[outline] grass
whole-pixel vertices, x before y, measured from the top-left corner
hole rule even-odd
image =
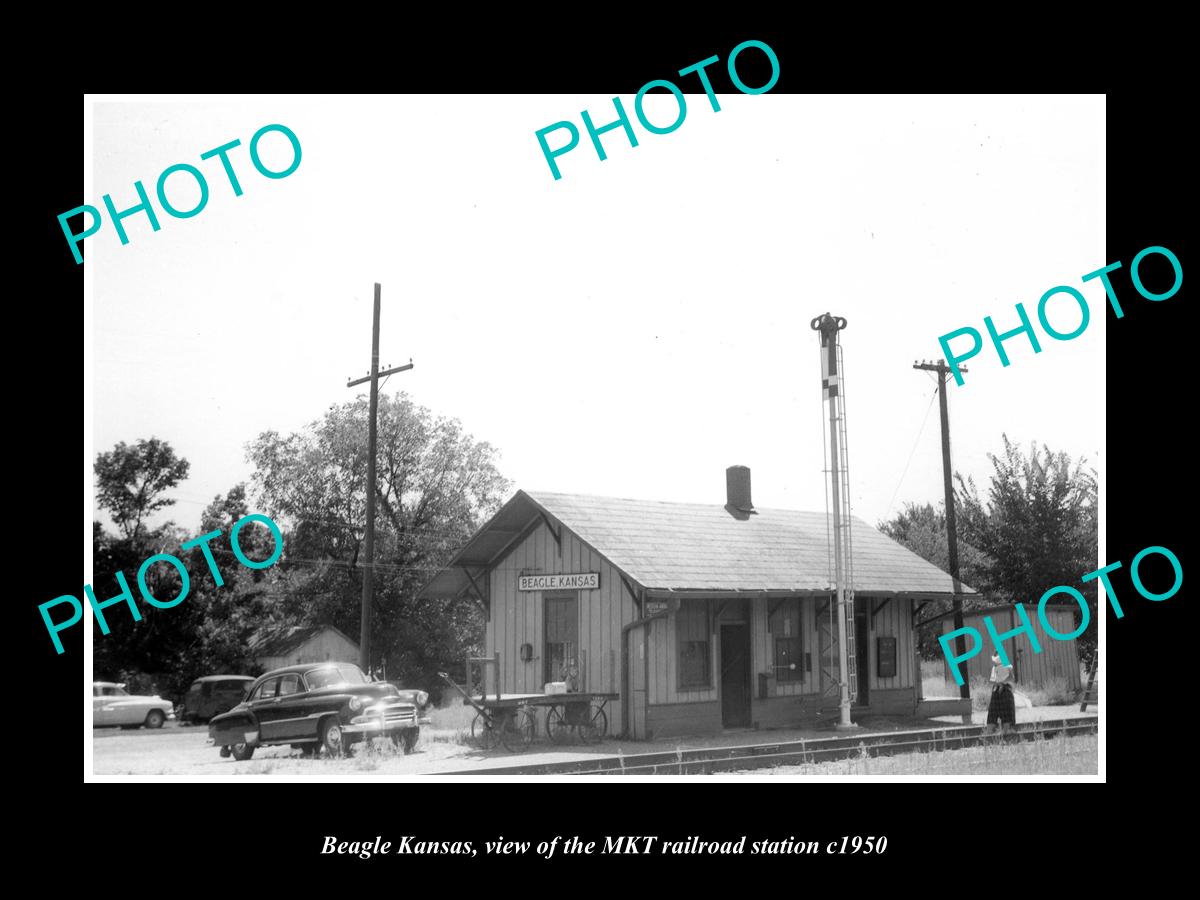
[[[1095,734],[1069,737],[1039,738],[1021,743],[992,743],[970,748],[891,756],[869,757],[864,746],[858,756],[840,761],[781,767],[772,771],[776,774],[791,775],[1027,775],[1035,774],[1076,775],[1098,774],[1098,738]]]
[[[428,733],[428,739],[434,742],[465,744],[470,743],[471,725],[476,713],[474,709],[462,702],[460,698],[447,698],[442,706],[427,711],[432,723],[421,730],[423,739]]]
[[[1077,701],[1077,692],[1070,690],[1065,678],[1053,677],[1040,686],[1026,687],[1017,683],[1016,690],[1030,700],[1033,706],[1058,705],[1068,705]],[[943,660],[921,660],[922,693],[925,698],[957,696],[957,686],[945,679]],[[987,709],[992,689],[986,679],[976,678],[971,681],[972,704],[974,709]],[[1086,685],[1086,672],[1082,682]],[[1018,697],[1018,706],[1022,705]]]

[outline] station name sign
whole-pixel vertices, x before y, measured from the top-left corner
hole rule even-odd
[[[579,573],[572,574],[531,575],[518,576],[518,591],[524,591],[566,590],[575,589],[599,589],[599,573]]]

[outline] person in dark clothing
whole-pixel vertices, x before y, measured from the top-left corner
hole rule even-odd
[[[1012,666],[1001,665],[999,654],[994,654],[992,658],[993,665],[990,678],[992,689],[987,716],[987,732],[993,731],[993,727],[998,725],[1001,733],[1005,731],[1008,725],[1016,725],[1013,685],[1015,678]]]

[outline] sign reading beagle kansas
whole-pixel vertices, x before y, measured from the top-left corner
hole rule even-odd
[[[520,576],[518,580],[518,591],[539,591],[567,589],[599,589],[599,573],[580,573],[572,574],[535,575]]]

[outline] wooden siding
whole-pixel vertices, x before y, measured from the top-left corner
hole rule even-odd
[[[752,718],[771,725],[797,724],[802,716],[820,706],[816,607],[821,598],[809,596],[787,598],[781,602],[759,596],[714,600],[682,599],[684,614],[672,613],[634,631],[629,662],[634,715],[629,727],[634,738],[666,734],[700,733],[720,730],[720,624],[739,620],[750,626]],[[499,689],[505,693],[541,693],[544,687],[546,625],[544,592],[518,592],[516,579],[523,574],[600,572],[600,588],[578,591],[580,690],[619,693],[622,689],[622,627],[638,618],[637,609],[617,570],[563,527],[561,552],[547,524],[540,523],[490,571],[485,589],[492,606],[486,633],[486,656],[500,652]],[[871,707],[878,690],[880,702],[897,709],[915,702],[915,646],[911,626],[911,600],[892,599],[869,628]],[[680,633],[698,640],[707,631],[710,677],[708,687],[680,687],[679,680]],[[799,636],[807,667],[801,681],[780,683],[774,676],[775,638],[785,634],[785,621],[793,634]],[[881,680],[874,674],[877,636],[897,637],[897,675]],[[611,733],[619,734],[622,727],[622,703],[616,700],[607,706]],[[768,674],[768,703],[759,699],[759,674]],[[526,643],[533,645],[533,659],[522,662],[519,648]],[[495,673],[487,672],[488,692],[496,691]],[[881,601],[863,597],[868,609]],[[769,606],[779,605],[768,623]],[[696,714],[688,725],[689,709]]]
[[[878,613],[872,622],[871,611],[885,601],[879,598],[863,597],[868,627],[868,685],[870,707],[875,708],[875,692],[902,689],[914,689],[920,680],[919,669],[916,665],[916,650],[911,621],[912,600],[908,598],[892,598]],[[896,676],[888,678],[879,678],[877,664],[878,646],[877,637],[897,637],[896,656]]]
[[[1022,633],[1004,642],[1006,652],[1015,665],[1017,688],[1043,686],[1051,677],[1064,679],[1069,690],[1078,692],[1082,687],[1076,640],[1056,640],[1043,629],[1035,607],[1025,606],[1027,614],[1042,652],[1035,654],[1028,635]],[[982,650],[959,668],[969,678],[987,681],[990,677],[994,647],[983,620],[985,615],[991,616],[993,626],[1000,635],[1022,625],[1018,612],[1011,608],[985,613],[964,614],[964,626],[978,629],[982,639]],[[1068,634],[1075,630],[1074,607],[1047,607],[1045,611],[1052,628],[1060,634]],[[946,679],[951,685],[955,685],[948,661],[943,653],[943,665]],[[943,624],[943,635],[954,630],[953,620],[945,620]],[[967,649],[973,644],[972,636],[966,635]]]
[[[720,654],[719,624],[742,620],[745,608],[751,630],[752,696],[759,698],[759,674],[768,674],[768,696],[779,697],[819,694],[820,690],[817,655],[816,607],[821,598],[808,597],[783,599],[768,623],[769,607],[778,600],[756,597],[727,601],[682,600],[683,604],[711,604],[713,612],[723,602],[727,603],[719,618],[714,620],[710,637],[712,684],[709,688],[681,688],[678,682],[680,628],[690,634],[690,626],[680,626],[678,612],[651,624],[648,649],[650,677],[649,700],[650,705],[705,703],[719,700],[717,677]],[[911,599],[891,599],[872,623],[868,611],[883,600],[862,597],[867,612],[870,655],[868,662],[870,691],[913,690],[916,683],[915,642],[911,626]],[[800,634],[802,649],[812,666],[800,682],[780,682],[774,676],[774,638],[784,632],[784,621],[790,619],[793,634]],[[897,668],[895,677],[879,678],[876,672],[877,638],[881,636],[897,637]]]
[[[504,693],[540,693],[544,690],[545,614],[544,591],[517,591],[517,579],[521,574],[600,573],[600,588],[578,591],[579,601],[580,690],[618,693],[621,689],[621,627],[637,617],[636,608],[616,569],[565,529],[561,529],[561,553],[551,531],[542,522],[489,572],[488,584],[491,612],[487,627],[485,656],[500,651],[500,690]],[[621,703],[613,700],[606,709],[611,733],[621,732]],[[533,659],[522,662],[519,651],[522,643],[533,645]],[[495,691],[494,675],[489,670],[486,683],[489,691]]]
[[[760,674],[767,674],[769,697],[819,693],[819,674],[817,662],[817,640],[815,614],[816,599],[810,598],[787,598],[783,600],[757,600],[752,603],[751,641],[753,684],[753,696],[757,699],[759,694],[758,679]],[[787,622],[790,622],[791,634],[801,638],[803,658],[798,662],[803,666],[806,661],[812,664],[803,672],[801,681],[778,681],[774,668],[775,660],[775,638],[785,636]],[[769,608],[777,603],[778,607],[768,623]]]
[[[334,661],[359,663],[359,647],[332,629],[325,629],[284,655],[258,657],[257,662],[266,671],[287,666],[311,662]]]

